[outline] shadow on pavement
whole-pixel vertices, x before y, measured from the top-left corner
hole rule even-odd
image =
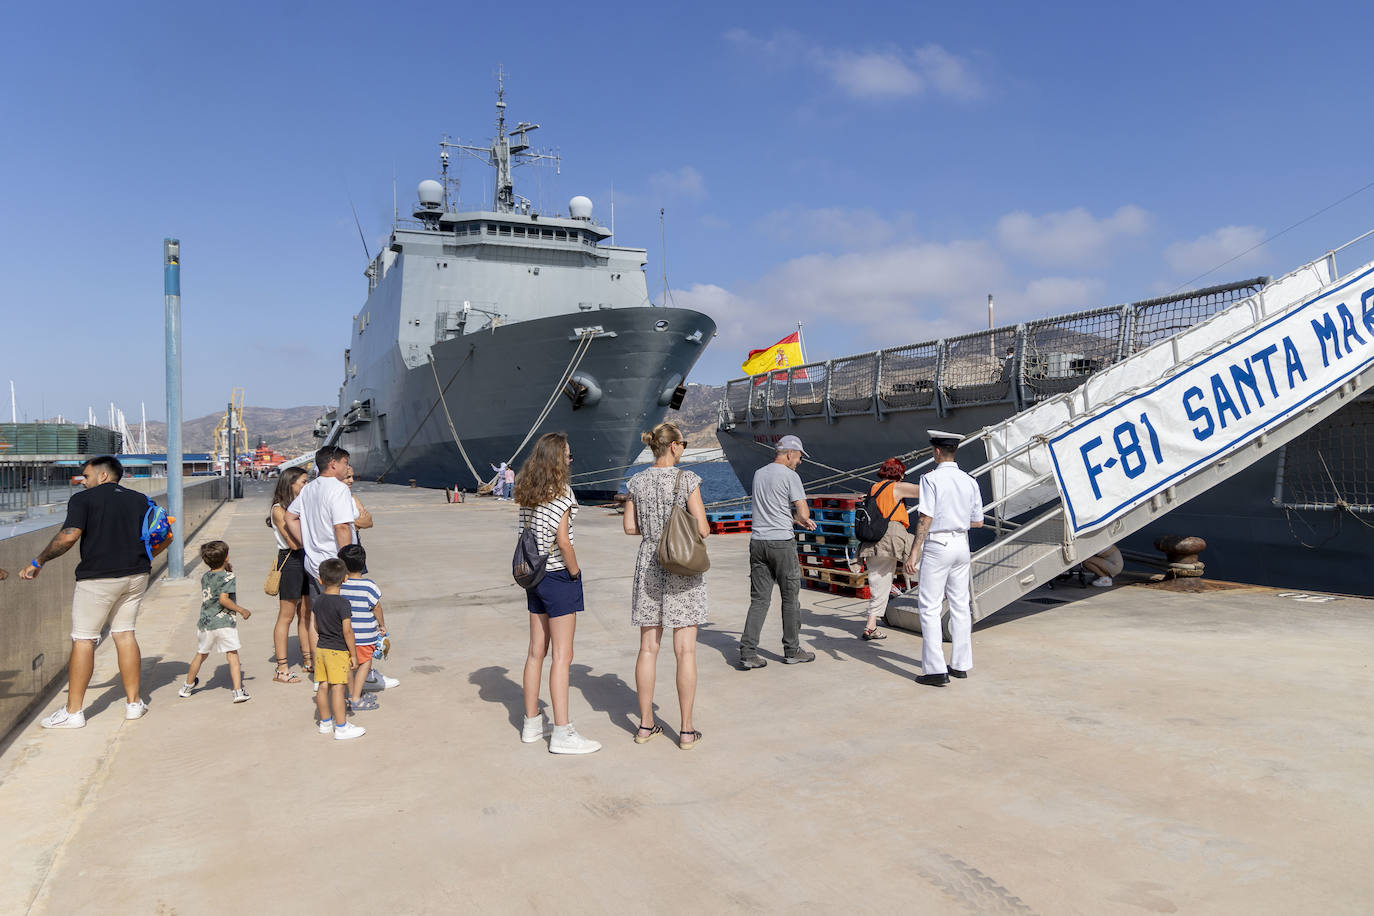
[[[619,676],[611,673],[592,675],[590,667],[584,664],[571,664],[570,669],[570,687],[579,691],[593,710],[605,713],[611,722],[631,734],[635,734],[638,706],[638,696],[636,691]]]
[[[468,679],[469,683],[477,686],[479,699],[491,703],[498,703],[506,707],[510,724],[517,730],[523,729],[524,705],[523,686],[509,677],[509,669],[499,666],[490,666],[472,672]]]

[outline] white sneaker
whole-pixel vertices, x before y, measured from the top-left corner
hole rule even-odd
[[[140,699],[133,703],[126,703],[126,720],[132,720],[140,718],[144,716],[148,710],[145,702]]]
[[[334,738],[337,740],[347,740],[361,737],[365,733],[366,729],[351,723],[346,724],[334,727]]]
[[[1104,576],[1100,576],[1091,583],[1093,587],[1110,587],[1114,584],[1112,578]]]
[[[399,679],[386,676],[374,668],[369,672],[368,676],[363,685],[363,691],[378,691],[398,687],[400,682]]]
[[[199,682],[198,676],[193,682],[189,683],[184,682],[178,693],[178,698],[186,698],[192,695]]]
[[[70,713],[62,706],[40,722],[41,727],[51,729],[72,729],[84,727],[86,723],[84,710],[76,713]]]
[[[601,749],[601,743],[583,737],[577,733],[573,725],[570,722],[567,726],[554,726],[550,743],[550,752],[556,754],[581,755],[593,753]]]
[[[252,698],[244,688],[241,688],[233,692],[233,697],[232,702],[236,704],[246,702]]]
[[[550,736],[551,728],[545,715],[541,714],[534,717],[524,717],[521,740],[525,743],[533,743],[538,741],[543,737]]]
[[[335,728],[333,724],[332,720],[323,720],[318,723],[318,731],[322,734],[331,734]]]

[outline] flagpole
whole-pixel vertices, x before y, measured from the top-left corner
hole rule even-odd
[[[798,332],[797,330],[799,348],[801,352],[803,365],[808,364],[804,343],[802,322],[798,321],[797,324]],[[810,393],[813,398],[815,397],[814,386],[811,372],[807,372],[807,380]]]

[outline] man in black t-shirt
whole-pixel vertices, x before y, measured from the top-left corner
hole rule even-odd
[[[146,495],[119,486],[124,470],[116,458],[104,456],[88,461],[83,470],[85,489],[69,499],[66,521],[47,547],[20,573],[23,579],[35,579],[46,562],[64,554],[79,541],[81,558],[75,572],[76,584],[72,609],[72,647],[69,665],[69,692],[66,706],[57,710],[40,722],[44,728],[79,728],[85,725],[84,696],[93,672],[94,651],[107,620],[116,649],[119,669],[126,695],[126,719],[140,719],[148,710],[140,695],[141,653],[133,631],[139,607],[147,586],[151,563],[142,540],[142,524],[149,506]]]

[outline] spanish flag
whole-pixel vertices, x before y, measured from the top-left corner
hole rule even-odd
[[[741,368],[748,375],[765,375],[782,371],[801,365],[804,361],[800,339],[800,332],[794,332],[766,349],[751,350]],[[806,378],[805,370],[794,372],[793,378]]]

